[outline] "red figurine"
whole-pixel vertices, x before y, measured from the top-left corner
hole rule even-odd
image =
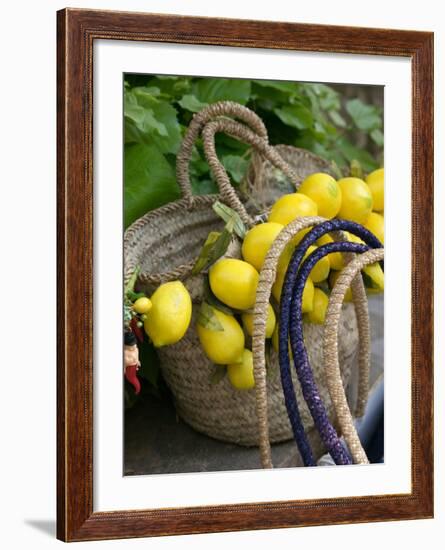
[[[141,385],[136,373],[140,367],[139,355],[138,350],[136,337],[132,331],[126,331],[124,339],[124,364],[125,368],[124,372],[126,380],[134,387],[136,396],[140,393]]]

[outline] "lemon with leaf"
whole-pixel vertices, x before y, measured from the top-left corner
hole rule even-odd
[[[209,306],[211,313],[214,317],[213,322],[204,324],[198,320],[197,326],[197,331],[200,342],[203,349],[208,358],[215,364],[226,364],[235,363],[241,361],[245,342],[244,332],[235,317],[227,314],[213,307]]]

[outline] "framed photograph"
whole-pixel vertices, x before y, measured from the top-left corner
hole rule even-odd
[[[58,393],[57,536],[63,542],[425,518],[433,517],[433,33],[423,32],[71,9],[58,11]]]

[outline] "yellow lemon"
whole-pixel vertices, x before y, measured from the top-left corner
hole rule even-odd
[[[366,182],[370,189],[373,199],[373,209],[377,211],[384,211],[384,168],[380,168],[370,173],[366,178]]]
[[[306,178],[299,187],[299,192],[311,198],[318,205],[318,215],[330,219],[336,216],[340,210],[342,199],[341,189],[334,178],[328,174],[324,173],[314,173]]]
[[[341,252],[330,253],[327,257],[329,260],[331,269],[339,270],[343,269],[344,265],[343,257]],[[316,241],[319,246],[335,242],[329,234],[325,234]]]
[[[382,244],[384,243],[384,218],[382,215],[375,212],[372,212],[364,226],[370,231],[379,239]]]
[[[349,232],[345,232],[349,241],[360,244],[365,244],[364,241],[357,236]]]
[[[265,259],[267,253],[271,245],[284,226],[282,224],[271,222],[259,224],[250,229],[245,236],[242,246],[242,255],[245,260],[253,266],[256,270],[260,271]]]
[[[241,362],[227,365],[227,373],[230,382],[235,389],[242,390],[248,390],[254,388],[255,384],[253,366],[253,356],[251,351],[247,349],[244,349]]]
[[[240,325],[234,316],[226,314],[212,307],[215,316],[224,330],[214,330],[205,327],[198,323],[196,326],[199,339],[205,353],[210,360],[216,364],[227,364],[237,362],[241,360],[245,342],[244,333]]]
[[[362,179],[354,177],[347,177],[339,180],[338,185],[340,186],[342,198],[341,207],[337,217],[357,222],[363,224],[366,222],[373,208],[373,200],[371,192],[367,184]]]
[[[275,281],[272,287],[272,294],[277,302],[279,303],[280,301],[281,294],[282,288],[284,281],[285,276],[285,272],[278,271],[276,277]]]
[[[365,276],[365,283],[367,287],[374,288],[378,292],[384,291],[384,274],[379,263],[377,263],[366,266],[363,267],[362,271]],[[346,231],[348,240],[358,243],[363,244],[365,243],[358,237]],[[366,276],[368,278],[366,281]]]
[[[305,284],[302,297],[302,313],[307,313],[313,310],[313,304],[314,292],[315,288],[312,279],[308,278]]]
[[[182,282],[178,281],[172,281],[159,286],[151,297],[151,302],[152,306],[144,322],[144,329],[152,341],[155,347],[160,347],[178,342],[184,335],[187,330],[190,323],[192,311],[192,304],[190,296]]]
[[[307,196],[297,192],[284,195],[277,200],[273,206],[269,215],[268,221],[287,225],[296,218],[302,216],[316,216],[318,212],[317,204]]]
[[[302,311],[303,313],[311,311],[313,306],[312,301],[313,303],[314,286],[313,281],[310,276],[306,282],[304,287],[302,299]],[[280,302],[281,295],[283,283],[284,283],[285,273],[281,272],[277,272],[277,276],[275,281],[272,287],[272,294],[278,303]]]
[[[328,277],[330,269],[330,262],[327,256],[325,256],[317,262],[313,268],[310,273],[310,277],[314,283],[318,283],[325,280]],[[304,257],[306,259],[311,253],[315,251],[318,247],[314,246],[310,246],[307,251]]]
[[[305,235],[313,229],[313,227],[311,226],[309,227],[304,229],[298,232],[292,240],[291,243],[295,246],[297,246],[301,241]]]
[[[378,262],[373,264],[363,267],[362,271],[364,275],[364,279],[366,287],[370,289],[373,289],[378,292],[382,292],[384,289],[384,274],[382,268]]]
[[[218,261],[209,269],[209,280],[211,289],[217,298],[230,307],[240,310],[244,310],[252,308],[255,302],[256,289],[259,277],[258,273],[250,263],[238,259],[226,258]]]
[[[331,271],[329,278],[329,284],[332,290],[333,286],[334,287],[337,280],[340,274],[340,271]],[[345,294],[344,302],[351,302],[352,300],[352,293],[351,288],[348,288]]]
[[[268,311],[266,323],[266,338],[271,338],[273,334],[276,322],[276,318],[275,313],[271,305],[269,303],[268,307]],[[248,334],[251,336],[253,335],[253,313],[243,313],[242,318],[243,324]]]
[[[136,312],[140,314],[144,314],[148,312],[152,308],[152,304],[149,298],[145,297],[139,297],[133,304],[133,308]]]
[[[278,355],[279,352],[279,327],[278,323],[277,323],[271,340],[273,348]],[[290,342],[289,340],[288,345],[289,357],[292,358],[292,352]]]
[[[323,324],[325,320],[326,312],[328,306],[329,300],[327,295],[319,288],[314,288],[314,294],[313,307],[312,311],[307,314],[308,320],[312,323],[319,324]]]

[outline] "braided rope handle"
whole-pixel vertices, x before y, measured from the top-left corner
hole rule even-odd
[[[176,176],[183,196],[191,206],[194,200],[190,181],[189,166],[194,145],[200,134],[204,126],[213,119],[224,116],[240,119],[259,136],[267,142],[268,140],[267,130],[261,118],[248,108],[232,101],[221,101],[209,105],[194,115],[187,128],[176,159]]]
[[[368,301],[365,287],[360,272],[353,279],[350,286],[355,307],[355,311],[357,319],[358,335],[359,339],[363,344],[363,349],[370,349],[371,345],[370,336],[370,325],[368,305]],[[370,365],[370,353],[360,353],[358,359],[359,363],[358,372],[358,382],[357,395],[354,414],[358,419],[364,415],[365,410],[368,399],[369,387]],[[331,235],[335,241],[343,241],[348,239],[344,231],[340,231],[334,231]],[[355,255],[350,253],[342,253],[346,265],[354,259]]]
[[[233,138],[244,142],[252,146],[255,150],[259,152],[276,167],[282,171],[291,180],[295,181],[300,177],[271,145],[266,140],[253,132],[247,127],[232,120],[224,118],[220,118],[206,124],[202,132],[205,155],[218,184],[221,194],[227,203],[239,212],[242,219],[248,225],[253,225],[253,220],[245,209],[238,197],[231,183],[228,175],[224,167],[218,158],[216,153],[215,142],[215,134],[219,132],[223,132]]]
[[[329,301],[324,328],[323,346],[324,364],[328,389],[344,438],[350,450],[355,463],[368,464],[369,462],[359,439],[349,407],[341,379],[338,357],[338,332],[341,309],[347,289],[360,272],[363,267],[384,259],[384,248],[370,250],[352,259],[341,272],[332,290]]]
[[[260,457],[263,468],[273,468],[269,435],[267,408],[267,396],[265,350],[265,337],[267,314],[267,310],[271,294],[271,290],[276,277],[278,261],[286,246],[301,230],[328,221],[320,217],[299,217],[283,228],[274,241],[267,254],[260,273],[256,294],[254,309],[252,343],[252,348],[254,368],[256,411],[258,423]],[[368,306],[361,303],[364,298],[367,303],[363,282],[360,277],[355,284],[357,288],[361,285],[362,289],[358,292],[353,293],[353,299],[356,312]],[[360,355],[369,355],[369,338],[359,339]],[[359,326],[359,334],[366,333],[366,329],[363,316],[357,314],[357,322]]]

